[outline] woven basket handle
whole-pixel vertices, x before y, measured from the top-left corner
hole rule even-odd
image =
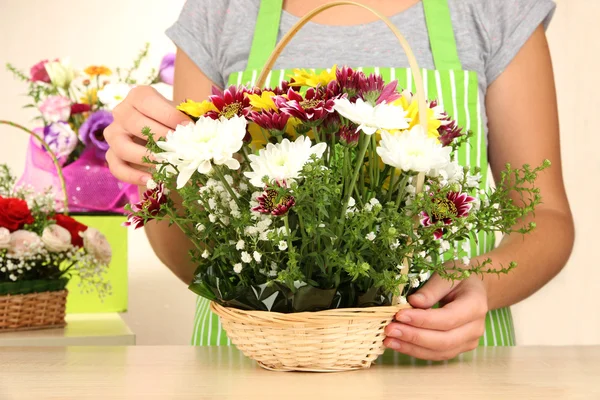
[[[54,164],[56,168],[59,179],[64,197],[63,212],[64,214],[68,215],[68,196],[66,188],[66,184],[62,169],[58,160],[55,154],[44,140],[44,139],[34,132],[21,125],[14,123],[10,121],[0,120],[0,125],[8,125],[19,129],[24,131],[38,140],[48,153]]]
[[[314,9],[301,18],[284,36],[275,48],[266,63],[257,81],[257,86],[262,87],[265,85],[267,77],[271,71],[276,61],[284,49],[303,26],[316,16],[324,11],[337,6],[348,5],[356,6],[364,9],[370,12],[376,16],[387,25],[397,38],[407,57],[416,88],[416,94],[418,102],[419,116],[419,121],[424,132],[427,132],[427,113],[426,94],[424,89],[423,80],[420,70],[413,51],[405,38],[389,19],[384,15],[372,8],[356,2],[348,1],[336,1],[324,5]]]

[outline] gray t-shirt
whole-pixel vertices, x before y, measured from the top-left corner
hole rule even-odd
[[[541,24],[548,26],[556,6],[553,0],[448,0],[459,54],[463,69],[477,72],[479,77],[479,88],[485,122],[485,96],[488,86],[502,73],[534,31]],[[197,64],[204,74],[221,87],[225,85],[229,74],[245,70],[252,42],[260,0],[187,0],[178,20],[167,31],[168,37]],[[353,66],[408,67],[407,59],[396,39],[382,21],[353,26],[328,26],[310,22],[297,34],[278,59],[274,68],[279,69],[302,68],[328,68],[335,64]],[[405,11],[391,17],[391,21],[400,29],[413,49],[418,62],[422,68],[435,69],[426,26],[423,6],[420,2]],[[280,23],[279,38],[291,28],[298,18],[283,10]]]

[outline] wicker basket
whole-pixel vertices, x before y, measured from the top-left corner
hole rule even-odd
[[[17,295],[8,295],[0,296],[0,332],[40,329],[63,327],[66,325],[65,318],[66,301],[68,292],[67,290],[54,291]]]
[[[372,364],[384,351],[384,328],[389,324],[400,309],[411,307],[406,305],[352,309],[337,309],[314,312],[293,313],[289,314],[261,311],[247,311],[224,307],[212,301],[211,310],[220,317],[222,325],[232,342],[248,357],[257,361],[261,367],[276,371],[334,372],[369,368]]]

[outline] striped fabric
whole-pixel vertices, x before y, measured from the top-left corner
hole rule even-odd
[[[481,114],[481,100],[479,96],[476,73],[462,70],[436,71],[422,69],[422,74],[428,99],[437,99],[446,111],[450,115],[467,131],[473,132],[470,142],[457,151],[457,158],[461,165],[480,166],[482,176],[481,189],[489,190],[487,150],[486,136],[483,128]],[[198,297],[192,341],[192,345],[201,346],[230,346],[231,342],[221,327],[218,317],[210,311],[208,300]],[[509,308],[490,311],[487,316],[485,333],[479,343],[483,346],[515,346],[515,337],[512,316]],[[386,81],[398,80],[398,87],[408,89],[415,93],[411,70],[403,68],[358,68],[367,74],[374,73],[380,74]],[[479,233],[477,240],[472,240],[467,252],[461,249],[461,244],[457,243],[459,257],[467,256],[471,258],[489,251],[495,246],[495,236]],[[254,85],[260,71],[254,70],[232,74],[229,78],[229,84],[237,85],[248,84]],[[266,87],[276,87],[292,73],[287,70],[273,70],[268,77]],[[447,254],[448,259],[452,258],[455,254]]]

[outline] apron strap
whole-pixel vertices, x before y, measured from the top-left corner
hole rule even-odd
[[[248,59],[247,70],[261,70],[265,64],[276,45],[278,36],[283,4],[283,0],[261,0],[255,27],[254,35],[251,48]]]
[[[462,70],[462,65],[458,53],[448,2],[447,0],[422,0],[424,9],[431,48],[436,69],[441,70]]]

